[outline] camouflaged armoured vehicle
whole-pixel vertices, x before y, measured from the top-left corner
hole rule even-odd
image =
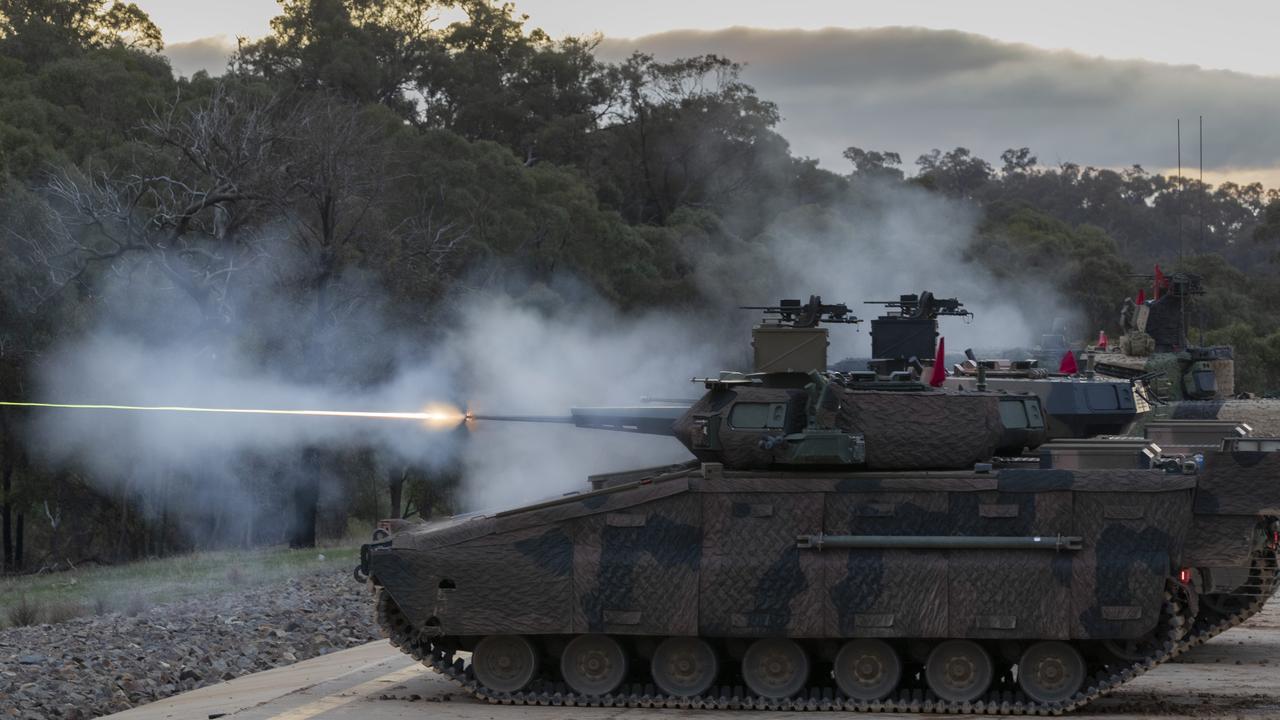
[[[1197,346],[1190,341],[1188,327],[1194,313],[1192,306],[1195,297],[1204,294],[1200,276],[1188,273],[1176,273],[1170,276],[1158,275],[1154,281],[1159,291],[1152,300],[1127,298],[1122,305],[1120,320],[1123,334],[1115,344],[1098,350],[1097,369],[1102,374],[1120,378],[1151,377],[1156,395],[1163,401],[1197,401],[1226,399],[1234,395],[1234,364],[1232,348],[1225,346]]]
[[[1175,273],[1167,276],[1157,274],[1152,281],[1159,289],[1152,299],[1126,299],[1122,306],[1121,323],[1124,333],[1114,345],[1096,353],[1096,369],[1100,375],[1116,378],[1148,378],[1153,408],[1134,426],[1140,430],[1147,421],[1182,420],[1217,420],[1248,424],[1256,433],[1280,437],[1280,399],[1250,397],[1237,393],[1235,385],[1235,364],[1233,348],[1226,346],[1197,345],[1191,342],[1188,328],[1196,319],[1195,299],[1204,293],[1200,276],[1189,273]]]
[[[1127,434],[1151,407],[1151,393],[1146,376],[1123,378],[1103,376],[1094,371],[1092,355],[1081,373],[1053,372],[1041,366],[1038,359],[980,359],[970,350],[965,350],[965,360],[952,366],[944,382],[947,387],[959,390],[985,389],[1034,394],[1040,398],[1048,439],[1086,437]],[[870,321],[872,358],[867,363],[868,370],[880,377],[901,376],[918,381],[926,371],[925,363],[935,362],[939,336],[938,319],[946,316],[968,318],[971,314],[957,298],[939,298],[927,290],[917,294],[905,294],[893,301],[870,301],[865,304],[884,305],[887,311]]]
[[[981,388],[1018,393],[1031,393],[1040,398],[1046,419],[1048,439],[1073,438],[1130,434],[1153,407],[1152,396],[1149,387],[1142,380],[1125,380],[1100,376],[1091,368],[1092,357],[1087,358],[1084,370],[1074,373],[1050,372],[1034,360],[980,359],[969,353],[963,362],[954,365],[945,381],[945,386],[961,390]]]
[[[562,420],[582,427],[671,434],[695,457],[686,464],[592,477],[590,490],[541,503],[407,531],[362,548],[359,575],[368,579],[380,624],[392,642],[480,698],[498,703],[817,710],[1056,713],[1074,709],[1255,613],[1273,590],[1280,500],[1280,441],[1240,436],[1212,445],[1215,429],[1177,422],[1167,431],[1189,451],[1171,457],[1147,441],[1123,440],[1108,455],[1058,441],[1045,444],[1038,459],[1025,456],[1044,439],[1039,397],[1030,394],[930,388],[919,383],[852,377],[826,371],[824,320],[849,322],[848,314],[816,301],[756,330],[757,356],[766,370],[702,380],[707,392],[692,406],[578,409]]]

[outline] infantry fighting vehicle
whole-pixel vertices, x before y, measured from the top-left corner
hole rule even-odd
[[[584,427],[673,435],[691,452],[690,463],[592,477],[589,490],[546,502],[411,530],[362,548],[359,573],[373,589],[378,620],[392,642],[480,698],[499,703],[748,709],[1056,713],[1076,708],[1255,613],[1273,590],[1280,511],[1280,441],[1240,436],[1173,457],[1145,441],[1121,440],[1109,453],[1085,452],[1070,443],[1045,443],[1038,458],[1026,457],[1044,438],[1043,410],[1036,395],[988,390],[933,388],[914,382],[825,371],[826,322],[853,322],[846,307],[816,300],[779,305],[779,319],[756,328],[757,371],[701,379],[707,392],[691,406],[579,409],[558,420]],[[1174,422],[1167,432],[1210,439],[1225,432]]]
[[[1157,276],[1155,282],[1161,293],[1152,300],[1139,302],[1131,298],[1123,302],[1120,321],[1123,333],[1119,341],[1098,354],[1097,370],[1103,374],[1120,378],[1149,375],[1156,375],[1155,391],[1160,399],[1166,401],[1193,400],[1223,400],[1234,395],[1234,366],[1232,348],[1225,346],[1198,346],[1191,343],[1188,334],[1189,314],[1193,313],[1192,299],[1204,293],[1200,277],[1189,273],[1176,273],[1170,276]]]
[[[1099,375],[1093,368],[1093,355],[1087,356],[1085,367],[1075,372],[1053,372],[1040,366],[1037,360],[978,359],[971,351],[966,351],[967,359],[954,365],[945,381],[946,386],[961,389],[981,388],[1035,394],[1040,398],[1045,414],[1049,439],[1084,438],[1103,435],[1124,435],[1133,432],[1143,418],[1153,407],[1151,391],[1144,379],[1118,379]]]
[[[952,366],[944,381],[945,386],[959,390],[1000,390],[1017,393],[1030,393],[1040,397],[1048,438],[1085,438],[1101,435],[1119,435],[1128,433],[1140,417],[1151,408],[1148,381],[1154,376],[1150,373],[1121,378],[1103,376],[1093,370],[1091,355],[1080,372],[1056,372],[1041,366],[1039,359],[980,359],[970,350],[965,350],[966,359]],[[945,316],[968,318],[971,314],[957,298],[938,298],[928,290],[917,294],[903,294],[895,301],[871,301],[866,304],[886,305],[886,312],[871,321],[872,358],[866,366],[880,377],[893,377],[897,374],[918,379],[925,373],[925,363],[935,362],[939,336],[938,319]],[[1059,352],[1055,362],[1064,354]]]
[[[1145,422],[1172,419],[1217,420],[1247,423],[1255,432],[1273,436],[1280,435],[1280,399],[1244,397],[1236,393],[1233,350],[1230,346],[1193,344],[1188,329],[1196,319],[1195,298],[1205,294],[1200,277],[1190,273],[1175,273],[1167,276],[1157,273],[1153,279],[1153,299],[1126,299],[1122,305],[1121,322],[1124,332],[1118,342],[1096,354],[1096,369],[1100,375],[1117,378],[1150,378],[1154,408],[1136,424],[1140,429]]]

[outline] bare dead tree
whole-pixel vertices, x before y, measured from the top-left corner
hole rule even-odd
[[[294,159],[284,171],[297,193],[290,212],[296,231],[295,242],[317,261],[318,281],[323,281],[334,268],[337,253],[367,232],[369,215],[381,202],[384,189],[392,179],[387,177],[387,149],[376,126],[366,120],[357,106],[321,95],[304,103],[297,115],[292,155]]]
[[[229,315],[228,290],[235,275],[262,255],[258,241],[264,213],[286,202],[290,189],[280,155],[288,147],[294,123],[277,98],[259,99],[239,94],[220,84],[208,100],[188,108],[177,99],[157,111],[142,129],[147,141],[139,144],[134,170],[124,174],[66,168],[53,172],[39,201],[28,201],[34,222],[6,222],[3,230],[11,242],[24,249],[27,262],[39,271],[40,282],[28,290],[40,304],[94,268],[121,266],[125,258],[150,262],[212,317]]]
[[[285,209],[298,262],[285,269],[293,275],[281,281],[305,291],[316,330],[341,322],[368,296],[359,287],[342,283],[341,273],[353,267],[380,273],[391,284],[402,288],[407,278],[426,279],[428,285],[450,271],[450,264],[471,237],[474,219],[453,203],[443,182],[407,196],[405,190],[423,185],[417,169],[396,160],[386,123],[357,106],[329,96],[316,96],[301,104],[296,117],[290,162],[284,171],[293,194]],[[415,282],[415,294],[421,297],[422,284]]]
[[[473,224],[462,218],[450,217],[445,209],[447,201],[447,189],[441,184],[432,191],[421,193],[418,198],[417,211],[406,217],[391,230],[391,236],[396,239],[400,259],[412,273],[427,277],[440,275],[448,271],[450,262],[471,238]]]

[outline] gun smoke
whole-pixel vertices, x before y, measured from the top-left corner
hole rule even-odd
[[[299,318],[312,299],[267,295],[231,299],[225,319],[212,325],[156,273],[144,267],[112,276],[101,312],[77,340],[60,346],[45,363],[37,399],[54,402],[414,412],[437,400],[479,413],[563,414],[572,406],[637,405],[643,396],[686,398],[702,394],[689,378],[749,367],[748,327],[758,318],[735,307],[819,294],[828,302],[847,302],[865,320],[880,310],[860,303],[924,289],[959,298],[977,314],[973,324],[944,324],[949,347],[1024,345],[1047,321],[1026,308],[1055,309],[1028,285],[997,280],[964,257],[977,219],[971,208],[922,191],[875,187],[860,206],[820,212],[805,208],[777,217],[763,237],[750,240],[731,238],[683,248],[709,304],[690,312],[619,313],[569,278],[552,286],[533,284],[518,291],[471,292],[436,310],[430,331],[396,325],[385,310],[395,302],[366,279],[347,279],[346,297],[363,298],[309,342],[298,341]],[[211,524],[228,538],[249,536],[299,476],[320,474],[324,502],[343,503],[342,488],[383,479],[354,480],[339,466],[314,467],[298,460],[310,447],[373,451],[378,469],[410,466],[461,474],[459,509],[492,509],[584,488],[587,474],[684,461],[690,456],[675,439],[544,425],[469,424],[466,431],[432,432],[413,422],[313,418],[44,411],[31,444],[41,456],[84,471],[104,490],[140,498],[151,513],[178,506],[204,538]],[[831,360],[869,354],[869,333],[836,326],[832,333]]]
[[[760,239],[690,250],[701,286],[708,296],[730,299],[735,306],[818,293],[828,302],[846,302],[856,316],[868,321],[884,309],[862,301],[895,300],[902,294],[929,290],[939,297],[957,297],[976,315],[969,321],[944,321],[940,331],[952,349],[974,348],[996,350],[1032,345],[1056,319],[1075,316],[1047,283],[1015,273],[999,279],[967,254],[980,217],[976,207],[916,188],[865,182],[859,204],[836,206],[827,211],[805,206],[777,217]],[[831,333],[830,358],[870,357],[870,335],[865,326],[855,331],[841,327]],[[743,314],[741,344],[752,318]]]

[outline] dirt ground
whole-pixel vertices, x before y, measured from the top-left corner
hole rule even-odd
[[[390,720],[430,718],[444,720],[506,720],[512,718],[599,720],[615,718],[748,718],[766,720],[797,717],[795,713],[733,712],[600,708],[516,707],[487,704],[459,694],[452,684],[404,656],[384,642],[377,642],[283,668],[261,673],[181,695],[110,717],[131,720],[226,717],[241,720]],[[1115,720],[1204,718],[1280,718],[1280,602],[1274,602],[1247,624],[1215,638],[1212,642],[1144,675],[1070,717]],[[866,718],[903,718],[902,714],[859,716]]]

